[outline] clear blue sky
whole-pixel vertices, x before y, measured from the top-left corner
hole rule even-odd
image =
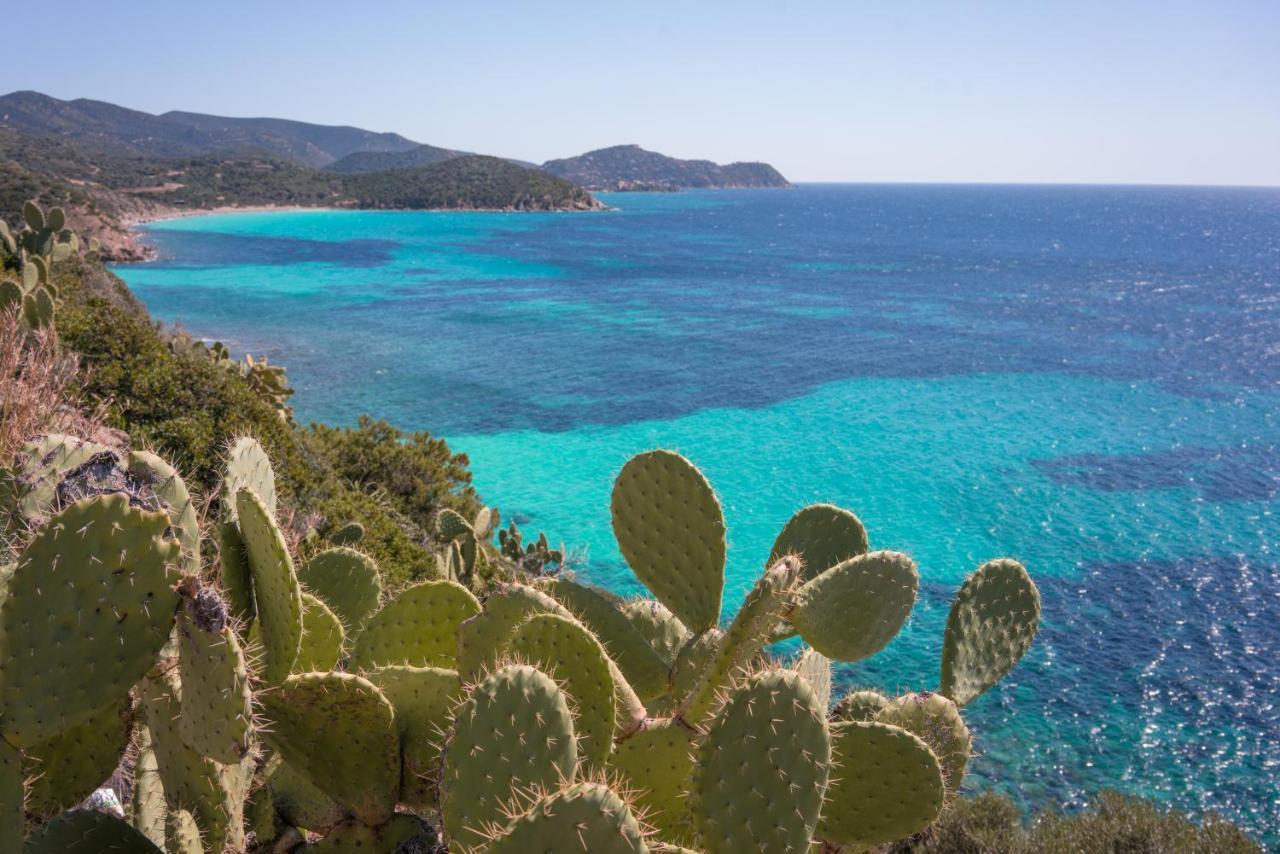
[[[677,156],[767,160],[795,180],[898,181],[1025,181],[1280,184],[1280,0],[1178,2],[1043,2],[798,2],[554,2],[213,2],[16,3],[7,8],[0,91],[33,88],[62,98],[93,97],[152,112],[181,109],[231,115],[268,115],[397,131],[422,142],[540,161],[628,141]]]

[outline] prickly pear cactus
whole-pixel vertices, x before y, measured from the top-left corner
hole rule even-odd
[[[356,521],[351,521],[336,528],[329,533],[327,537],[328,541],[335,546],[341,547],[357,545],[364,538],[365,530],[362,524]]]
[[[458,709],[445,751],[441,781],[441,815],[451,851],[468,852],[481,850],[493,828],[505,825],[507,808],[520,792],[539,786],[551,787],[574,777],[578,759],[577,742],[567,699],[552,678],[528,665],[509,665],[495,670],[472,689],[465,703]]]
[[[395,807],[400,778],[399,743],[391,703],[369,680],[347,673],[313,673],[291,676],[276,690],[265,693],[262,699],[263,711],[270,724],[262,735],[289,764],[307,776],[313,784],[350,809],[364,823],[375,826],[389,819]]]
[[[429,581],[405,589],[368,621],[352,655],[352,667],[359,669],[370,669],[381,665],[402,664],[453,668],[457,666],[458,632],[462,623],[481,612],[480,604],[467,589],[452,581]]]
[[[443,541],[448,541],[468,533],[473,533],[473,527],[459,514],[450,508],[442,508],[438,513],[435,520],[435,530],[437,538]]]
[[[437,791],[444,735],[448,728],[453,710],[463,696],[462,684],[456,671],[442,668],[403,666],[380,667],[367,674],[369,680],[381,690],[393,706],[401,753],[400,803],[419,809],[433,809],[438,806]]]
[[[832,685],[832,667],[830,659],[814,650],[806,648],[801,654],[794,665],[793,670],[803,677],[814,691],[820,706],[827,708],[830,704]]]
[[[678,703],[689,697],[700,681],[710,668],[725,634],[717,628],[712,628],[690,638],[680,651],[672,668],[670,677],[671,695]]]
[[[167,812],[165,824],[166,851],[170,854],[205,854],[201,839],[201,832],[194,816],[186,809],[176,808]]]
[[[401,813],[394,816],[387,822],[376,827],[371,827],[355,822],[349,822],[334,828],[320,841],[305,848],[309,854],[354,854],[412,854],[419,851],[428,852],[437,850],[437,839],[434,831],[428,824],[415,816]]]
[[[692,846],[696,840],[692,822],[691,803],[688,793],[694,771],[697,748],[696,734],[690,728],[675,720],[663,719],[648,721],[643,729],[618,742],[610,759],[610,769],[619,775],[626,787],[636,792],[636,803],[648,822],[657,829],[659,837],[668,842]]]
[[[849,559],[813,578],[801,586],[795,594],[790,620],[800,634],[814,649],[830,658],[843,661],[859,661],[880,651],[898,632],[907,619],[914,604],[920,579],[914,561],[905,555],[888,551],[877,551]]]
[[[1016,665],[1032,643],[1039,626],[1041,608],[1039,592],[1022,565],[1015,560],[999,559],[984,564],[965,581],[951,607],[945,632],[939,692],[949,697],[960,706],[966,705],[997,682]]]
[[[297,656],[302,634],[302,607],[301,592],[290,555],[273,513],[259,496],[250,488],[241,488],[236,495],[239,530],[244,542],[244,553],[251,571],[253,599],[261,628],[264,651],[262,679],[269,684],[275,684],[287,677]]]
[[[796,555],[802,562],[802,581],[808,581],[840,563],[867,552],[868,540],[865,527],[853,513],[830,504],[816,504],[805,507],[792,516],[776,539],[769,558],[770,565],[788,555]]]
[[[130,742],[130,702],[127,694],[116,703],[105,708],[88,721],[64,731],[50,740],[24,751],[23,774],[29,782],[26,797],[26,812],[39,820],[47,820],[62,811],[70,809],[87,798],[113,773]]]
[[[864,690],[854,689],[846,693],[837,703],[830,716],[833,721],[871,721],[889,703],[888,699],[878,692],[871,690]]]
[[[711,723],[699,754],[699,764],[693,784],[693,814],[702,849],[711,854],[748,851],[787,852],[807,850],[819,818],[831,763],[831,742],[825,714],[809,684],[793,671],[778,670],[759,673],[734,692]]]
[[[944,789],[939,761],[920,738],[900,728],[877,722],[843,721],[832,725],[833,759],[838,769],[829,788],[817,832],[818,838],[830,843],[866,850],[884,843],[907,838],[929,826],[937,817],[944,801]]]
[[[26,854],[102,854],[107,851],[116,854],[163,854],[161,849],[123,820],[107,814],[88,810],[75,810],[62,814],[35,832],[28,840],[25,848],[20,849]],[[18,847],[6,850],[18,851]]]
[[[626,561],[646,587],[694,633],[714,626],[719,621],[726,551],[725,530],[720,504],[702,473],[684,457],[669,451],[657,450],[632,457],[619,474],[612,491],[611,510],[615,536]]]
[[[350,548],[339,547],[325,550],[314,555],[298,573],[299,581],[307,590],[321,598],[341,619],[352,641],[359,635],[369,618],[377,611],[382,591],[380,576],[376,563],[370,557]]]
[[[616,711],[615,686],[607,655],[598,640],[577,621],[556,614],[535,614],[517,629],[506,648],[515,659],[529,663],[559,682],[576,714],[575,725],[582,761],[596,768],[603,768],[612,746]]]
[[[27,441],[19,453],[17,462],[13,470],[7,473],[4,491],[6,508],[10,512],[9,529],[15,530],[41,519],[54,508],[57,495],[57,487],[64,473],[85,463],[97,455],[110,452],[105,446],[62,434],[50,434]]]
[[[21,850],[24,824],[24,777],[21,752],[0,738],[0,850],[17,852]]]
[[[930,748],[940,762],[947,791],[952,794],[959,790],[972,750],[971,735],[955,703],[942,695],[923,692],[904,695],[889,702],[875,716],[876,721],[897,726],[920,737]]]
[[[299,645],[299,650],[292,669],[296,673],[321,672],[335,669],[342,657],[345,641],[344,629],[338,617],[320,598],[304,592],[302,596],[303,610],[303,630]]]
[[[756,584],[720,641],[715,647],[705,671],[677,711],[677,716],[689,725],[699,726],[713,709],[722,693],[734,682],[760,652],[785,610],[799,572],[798,560],[788,557],[771,566]]]
[[[147,484],[165,508],[177,532],[182,551],[180,565],[184,572],[195,574],[200,571],[200,537],[198,516],[186,484],[173,467],[155,454],[142,451],[133,451],[128,454],[126,464],[129,475]]]
[[[227,451],[224,477],[219,500],[220,513],[219,536],[223,588],[236,615],[246,622],[255,615],[251,575],[239,522],[237,494],[241,488],[248,487],[254,491],[269,514],[274,518],[277,501],[274,471],[265,452],[257,441],[244,436],[234,441]]]
[[[303,774],[276,755],[267,763],[265,774],[274,808],[288,825],[318,833],[325,833],[351,816],[350,811],[338,803],[314,784]]]
[[[457,668],[464,680],[474,680],[494,665],[501,651],[517,628],[530,616],[537,613],[553,613],[571,617],[572,615],[550,596],[523,584],[507,584],[495,591],[485,600],[483,611],[459,624],[457,636]]]
[[[178,602],[171,570],[180,550],[176,542],[165,537],[169,523],[167,515],[132,509],[126,496],[115,494],[78,501],[46,523],[24,550],[8,583],[8,594],[0,608],[0,636],[3,640],[0,734],[17,747],[34,746],[88,720],[106,706],[116,703],[147,671],[169,636]]]
[[[604,784],[584,781],[539,796],[528,809],[515,817],[486,850],[490,854],[524,854],[535,851],[554,851],[569,854],[644,854],[648,851],[643,830],[623,798]]]
[[[645,599],[640,599],[625,603],[622,607],[623,614],[633,623],[644,638],[648,646],[655,651],[668,669],[673,665],[680,650],[692,634],[667,608],[657,601]]]
[[[143,724],[136,728],[137,757],[134,769],[134,787],[132,795],[132,825],[158,846],[163,846],[165,841],[165,825],[166,805],[163,787],[149,729]]]
[[[633,622],[622,612],[622,600],[610,592],[573,581],[567,578],[559,577],[548,581],[547,590],[597,636],[641,700],[650,700],[662,695],[668,691],[668,666]]]
[[[245,658],[236,635],[224,619],[217,618],[225,613],[219,599],[211,608],[201,608],[198,599],[217,599],[216,592],[205,590],[196,594],[196,599],[184,603],[177,624],[179,671],[182,688],[182,713],[177,725],[182,741],[198,753],[222,763],[238,763],[249,751],[252,723],[251,692]]]

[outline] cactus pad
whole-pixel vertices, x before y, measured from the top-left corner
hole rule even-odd
[[[249,487],[256,493],[269,513],[274,517],[277,503],[274,471],[265,452],[256,440],[242,436],[231,444],[226,457],[224,478],[220,494],[220,513],[219,536],[223,586],[234,612],[246,622],[255,615],[251,573],[238,519],[237,492],[244,487]]]
[[[0,739],[0,850],[17,852],[21,850],[24,824],[24,778],[21,753],[2,739]]]
[[[936,819],[943,804],[944,788],[938,760],[920,738],[900,728],[881,723],[848,721],[832,724],[833,758],[836,766],[816,835],[826,842],[862,849],[909,837],[927,827]]]
[[[49,818],[61,811],[70,809],[85,799],[111,776],[130,741],[130,701],[126,695],[117,703],[104,709],[88,721],[63,732],[49,741],[27,750],[24,755],[23,772],[29,782],[26,798],[26,809],[29,814],[42,818]]]
[[[614,485],[611,502],[612,523],[617,542],[628,564],[648,589],[694,633],[715,626],[719,620],[726,553],[725,528],[720,504],[702,473],[684,457],[669,451],[659,450],[636,455],[624,466]]]
[[[965,581],[952,605],[946,625],[939,692],[951,698],[960,706],[966,705],[997,682],[1014,667],[1031,645],[1039,626],[1041,607],[1039,592],[1023,566],[1015,560],[999,559],[984,564]]]
[[[490,674],[472,689],[466,701],[458,710],[445,751],[441,781],[441,814],[451,851],[470,852],[482,849],[487,829],[505,824],[504,808],[520,791],[539,786],[554,786],[573,777],[578,760],[577,743],[570,710],[564,694],[550,677],[528,665],[507,665]]]
[[[386,666],[370,672],[367,678],[381,690],[393,706],[401,753],[401,773],[399,801],[413,808],[430,809],[437,806],[436,788],[438,781],[444,734],[448,728],[452,710],[462,696],[462,685],[457,673],[452,670],[432,667]]]
[[[6,660],[0,691],[3,737],[18,747],[33,746],[87,720],[122,697],[147,671],[169,636],[178,602],[169,567],[179,554],[177,542],[163,538],[169,523],[167,515],[132,509],[126,495],[116,494],[80,500],[64,510],[42,528],[24,550],[7,584],[8,594],[0,608],[0,631]]]
[[[457,627],[457,669],[464,680],[473,680],[494,665],[501,651],[517,628],[530,616],[537,613],[554,613],[563,616],[572,616],[557,601],[542,592],[522,584],[508,584],[495,591],[486,599],[483,610]]]
[[[292,667],[294,673],[322,672],[334,669],[342,658],[345,639],[344,629],[339,619],[320,598],[304,592],[302,596],[303,610],[303,632],[300,640],[298,654]]]
[[[327,538],[334,546],[353,546],[359,543],[365,536],[365,528],[359,521],[351,521],[332,530]]]
[[[26,854],[102,854],[107,851],[116,854],[165,854],[154,843],[123,820],[107,814],[90,810],[74,810],[62,814],[35,832],[28,840],[25,848],[20,849]],[[16,827],[21,832],[21,822]],[[18,847],[6,850],[18,851]]]
[[[168,812],[165,821],[165,850],[171,854],[205,854],[201,839],[201,833],[194,816],[187,809],[175,808]]]
[[[699,767],[695,776],[693,813],[702,848],[709,854],[750,851],[787,852],[807,850],[817,824],[828,780],[832,744],[824,710],[806,681],[793,671],[778,670],[759,673],[734,692],[712,722],[700,750]]]
[[[203,627],[200,619],[192,617],[193,607],[189,603],[180,613],[177,630],[180,678],[182,686],[182,713],[178,723],[178,733],[188,746],[202,755],[223,763],[238,763],[248,753],[252,714],[250,687],[244,656],[235,633],[228,625]]]
[[[792,516],[776,539],[769,558],[770,565],[788,554],[797,555],[802,561],[802,580],[806,581],[851,558],[866,553],[868,549],[867,533],[862,523],[853,513],[830,504],[814,504],[801,509]]]
[[[399,743],[391,704],[369,680],[347,673],[316,673],[291,676],[278,688],[262,696],[263,711],[271,723],[263,737],[295,768],[323,791],[348,808],[365,824],[375,825],[387,820],[393,813],[400,780]]]
[[[19,452],[15,472],[16,477],[12,485],[18,518],[31,522],[40,518],[54,507],[58,485],[64,473],[85,463],[97,455],[110,451],[104,446],[62,434],[50,434],[28,441]]]
[[[850,690],[837,703],[831,714],[831,720],[836,721],[869,721],[874,720],[877,714],[888,704],[889,700],[881,694],[872,690]]]
[[[267,767],[266,779],[274,806],[283,820],[289,825],[319,833],[324,833],[350,816],[350,811],[335,801],[317,787],[304,775],[276,756]]]
[[[700,726],[716,703],[721,692],[730,686],[758,655],[789,601],[799,570],[798,561],[789,557],[777,562],[765,572],[745,600],[743,605],[709,658],[709,662],[695,686],[678,710],[677,716],[690,726]]]
[[[657,601],[645,599],[640,599],[625,603],[622,608],[623,613],[636,627],[649,645],[658,655],[668,669],[674,664],[676,657],[686,641],[691,637],[691,633],[667,608]]]
[[[612,746],[616,709],[615,686],[607,655],[598,640],[575,619],[552,614],[536,614],[517,629],[506,648],[516,658],[529,663],[559,682],[576,714],[574,724],[579,740],[579,750],[583,761],[597,768],[602,768]]]
[[[236,495],[239,525],[252,577],[253,598],[261,628],[264,651],[262,679],[269,684],[275,684],[287,677],[297,656],[302,632],[302,604],[300,588],[286,543],[272,512],[260,497],[251,488],[241,488]]]
[[[165,796],[149,729],[143,724],[136,727],[138,752],[134,768],[134,786],[132,796],[132,824],[156,845],[163,846],[165,839],[164,825],[166,810]]]
[[[405,589],[369,620],[360,636],[352,655],[352,666],[361,669],[398,664],[452,668],[457,665],[458,633],[460,624],[480,613],[480,604],[465,587],[450,581],[429,581]]]
[[[623,613],[621,600],[608,591],[563,578],[550,580],[548,588],[554,597],[595,634],[624,675],[638,696],[644,701],[655,698],[668,691],[668,667],[634,623]]]
[[[958,792],[972,749],[971,735],[955,703],[942,695],[923,692],[904,695],[889,702],[875,717],[876,721],[896,726],[920,737],[930,747],[940,764],[948,793]]]
[[[341,619],[353,641],[368,620],[378,608],[382,587],[377,564],[369,557],[351,548],[333,548],[316,553],[298,573],[300,583],[309,591],[320,597]]]
[[[525,812],[512,820],[507,828],[486,850],[487,854],[524,854],[536,851],[554,851],[569,854],[645,854],[649,850],[645,843],[644,832],[625,801],[616,793],[603,784],[590,782],[570,784],[563,789],[542,796]]]
[[[165,508],[177,533],[182,550],[181,567],[186,572],[194,574],[200,571],[200,536],[198,516],[186,484],[173,467],[155,454],[142,451],[131,451],[127,459],[127,472],[134,478],[147,484]]]
[[[832,670],[831,661],[820,653],[810,648],[806,648],[802,652],[792,669],[803,677],[814,691],[820,706],[824,709],[829,708],[832,688]]]
[[[438,513],[435,520],[435,532],[438,539],[442,541],[448,541],[473,531],[472,527],[460,514],[449,508],[442,508]]]
[[[844,661],[858,661],[877,653],[895,636],[909,615],[917,594],[919,578],[914,561],[905,555],[888,551],[877,551],[856,557],[837,565],[802,585],[796,593],[790,620],[801,635],[814,649],[832,659]]]
[[[687,699],[709,669],[725,634],[717,628],[712,628],[692,637],[679,652],[671,672],[671,695],[677,705],[681,704]]]
[[[688,789],[693,776],[696,750],[696,735],[691,729],[673,720],[652,720],[645,728],[618,742],[610,759],[610,767],[619,774],[628,788],[635,791],[636,803],[643,813],[646,821],[654,826],[663,840],[684,844],[692,844],[694,840]]]

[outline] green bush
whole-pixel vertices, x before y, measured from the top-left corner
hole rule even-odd
[[[898,854],[1077,854],[1081,852],[1114,852],[1118,854],[1249,854],[1263,850],[1239,828],[1214,814],[1205,815],[1198,825],[1181,813],[1162,810],[1151,801],[1103,790],[1086,811],[1067,814],[1045,811],[1025,828],[1019,810],[1007,797],[991,792],[955,800],[932,828],[912,839],[893,845],[889,850]]]

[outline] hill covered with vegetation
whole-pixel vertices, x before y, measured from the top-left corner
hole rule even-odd
[[[683,160],[646,150],[637,145],[620,145],[589,152],[580,156],[545,162],[542,167],[546,171],[592,190],[676,190],[690,188],[785,188],[791,185],[776,169],[766,163],[740,162],[720,165],[707,160]]]

